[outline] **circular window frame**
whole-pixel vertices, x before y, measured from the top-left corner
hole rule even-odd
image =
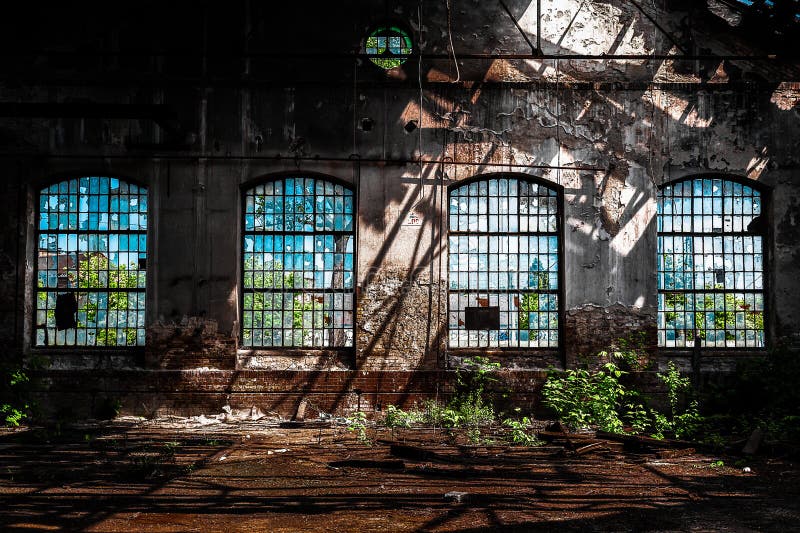
[[[393,21],[389,21],[372,26],[363,42],[362,51],[369,59],[372,64],[385,71],[390,71],[401,67],[415,51],[413,35],[404,25]],[[382,48],[380,42],[370,42],[371,39],[388,39],[394,37],[398,37],[406,42],[400,43],[399,54],[391,51],[398,48],[385,41]]]

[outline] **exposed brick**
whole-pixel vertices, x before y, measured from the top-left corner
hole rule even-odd
[[[657,338],[656,315],[654,310],[650,311],[634,307],[628,307],[618,304],[605,307],[590,304],[566,311],[564,329],[566,340],[566,360],[568,369],[583,365],[596,366],[605,362],[598,357],[599,352],[608,351],[620,346],[621,338],[637,344],[642,339],[641,348],[645,354],[652,355],[656,350]]]
[[[173,369],[196,368],[206,368],[229,369],[235,367],[235,339],[219,332],[216,320],[197,317],[184,317],[181,322],[156,322],[147,328],[145,357],[146,365],[151,368]]]

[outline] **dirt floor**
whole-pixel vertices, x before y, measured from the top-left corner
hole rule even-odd
[[[462,435],[428,429],[367,432],[373,443],[367,446],[343,427],[280,427],[277,422],[235,422],[178,419],[154,421],[126,420],[61,429],[24,429],[0,434],[0,531],[292,531],[798,531],[800,527],[800,464],[779,458],[723,456],[694,453],[691,449],[663,450],[588,439],[577,442],[552,438],[545,446],[468,445]]]

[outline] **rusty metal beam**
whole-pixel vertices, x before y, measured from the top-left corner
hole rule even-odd
[[[503,0],[498,0],[501,5],[520,33],[526,42],[529,46],[531,50],[531,55],[541,55],[541,49],[534,46],[523,29],[515,18],[506,4]],[[540,33],[538,23],[537,21],[537,33]],[[537,42],[539,38],[537,34]]]
[[[424,164],[495,167],[561,170],[596,171],[606,171],[606,168],[581,165],[555,165],[496,163],[461,161],[453,161],[445,159],[387,158],[334,157],[310,156],[298,157],[280,154],[272,155],[215,155],[160,153],[140,154],[75,154],[19,153],[0,153],[0,158],[7,159],[11,158],[64,159],[78,160],[83,159],[103,159],[132,160],[149,159],[182,160],[243,161],[255,160],[260,161],[286,161],[338,162],[393,165]]]
[[[532,54],[528,53],[459,53],[457,58],[477,60],[511,59],[614,60],[724,60],[800,60],[800,52],[791,52],[771,54],[692,54],[688,53],[674,54],[593,54],[563,53]],[[286,59],[330,60],[345,60],[378,58],[383,57],[375,54],[339,52],[320,52],[308,53],[287,51],[277,52],[254,52],[231,54],[208,53],[206,57],[210,59],[227,59],[231,61],[247,59],[273,59],[285,63]],[[106,52],[102,51],[72,52],[13,52],[0,50],[0,57],[32,58],[53,56],[80,57],[148,57],[193,58],[199,61],[204,57],[198,53],[188,52],[177,53],[148,51],[134,52]],[[412,53],[402,57],[410,59],[435,60],[451,60],[449,54]]]

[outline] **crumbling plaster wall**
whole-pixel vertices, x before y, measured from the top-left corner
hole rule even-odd
[[[21,345],[30,337],[31,293],[34,250],[32,213],[37,188],[53,177],[89,172],[133,177],[149,187],[151,199],[148,281],[148,346],[145,354],[97,359],[91,353],[50,354],[58,368],[214,368],[229,374],[231,368],[303,371],[356,369],[366,372],[435,372],[458,358],[447,350],[447,187],[482,173],[511,172],[537,176],[563,190],[563,353],[542,361],[524,353],[491,353],[514,368],[543,367],[563,359],[571,366],[624,335],[643,331],[650,347],[655,343],[656,281],[656,198],[658,186],[672,179],[710,172],[750,177],[772,188],[770,297],[773,338],[798,342],[800,303],[796,297],[798,275],[800,114],[797,66],[725,61],[458,58],[459,54],[529,53],[529,43],[498,3],[454,2],[449,17],[456,57],[410,62],[388,75],[366,61],[330,59],[301,69],[292,61],[257,58],[236,62],[211,57],[202,76],[181,83],[199,64],[168,57],[154,62],[156,83],[124,87],[84,82],[81,70],[68,73],[65,82],[2,86],[2,101],[77,101],[168,104],[180,119],[180,139],[150,120],[54,118],[0,119],[0,141],[9,157],[2,186],[4,227],[23,229],[5,233],[0,245],[1,336]],[[290,353],[238,349],[242,189],[271,174],[314,172],[338,178],[356,188],[359,208],[356,346],[351,355],[298,349]],[[666,54],[676,50],[673,38],[720,54],[754,45],[706,24],[687,29],[685,12],[665,13],[643,6],[667,31],[661,31],[630,2],[614,1],[543,0],[541,45],[545,54]],[[408,22],[425,53],[447,55],[449,44],[446,3],[398,4],[390,15]],[[272,21],[294,20],[288,16],[238,24],[245,13],[236,11],[223,18],[208,17],[217,43],[225,33],[244,46],[240,33],[249,28],[253,44],[270,33]],[[534,1],[505,2],[531,44],[538,41]],[[358,38],[382,12],[366,1],[354,21],[348,11],[346,27]],[[201,42],[200,25],[177,26],[175,39]],[[210,379],[207,373],[188,378],[184,388]],[[412,210],[423,220],[419,227],[406,223]],[[341,15],[330,11],[324,19],[333,25]],[[333,37],[347,42],[347,30]],[[256,394],[257,385],[238,392]]]

